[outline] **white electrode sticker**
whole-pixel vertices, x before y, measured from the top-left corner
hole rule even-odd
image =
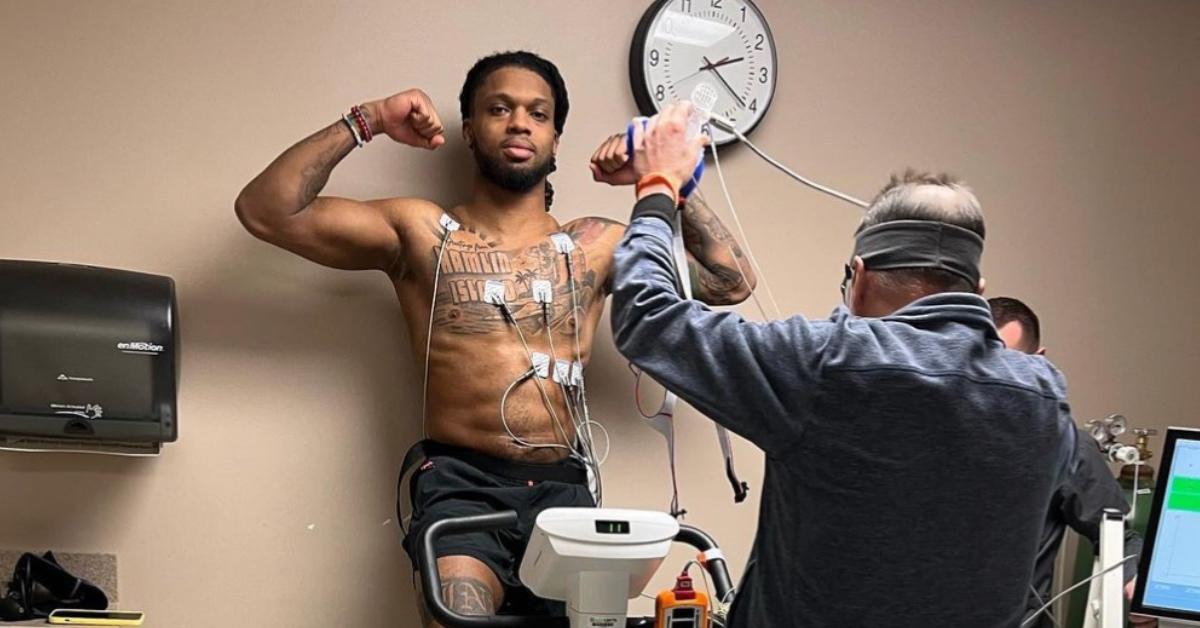
[[[550,281],[546,280],[536,280],[532,282],[532,292],[533,300],[538,303],[549,304],[553,302],[553,287]]]
[[[505,305],[505,291],[503,282],[495,280],[488,280],[485,284],[485,291],[484,298],[485,302],[493,305],[500,306]]]
[[[460,224],[447,214],[443,213],[439,221],[444,230],[451,232],[456,231],[460,228]]]
[[[573,381],[571,373],[572,368],[572,363],[565,360],[556,360],[554,366],[555,366],[553,378],[554,382],[568,386],[573,386]]]
[[[550,237],[555,247],[560,254],[569,254],[575,249],[575,243],[568,234],[561,232],[557,232],[550,235]]]
[[[576,361],[571,363],[571,385],[575,386],[579,386],[583,384],[583,366],[581,362]]]
[[[538,377],[544,379],[548,378],[550,374],[550,356],[546,354],[537,352],[533,352],[532,355],[533,366]]]

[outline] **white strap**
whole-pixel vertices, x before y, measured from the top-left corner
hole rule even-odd
[[[672,515],[679,517],[686,511],[680,507],[678,493],[675,454],[675,441],[673,425],[673,417],[678,400],[678,396],[667,390],[660,413],[647,420],[651,427],[663,435],[667,441],[670,467],[673,488]],[[693,298],[693,294],[685,245],[683,237],[683,211],[677,211],[674,217],[674,235],[672,241],[672,255],[678,282],[683,296],[689,300]],[[716,428],[719,443],[725,462],[726,474],[735,492],[735,501],[740,502],[745,499],[745,484],[738,479],[734,467],[733,453],[727,430],[717,424]]]
[[[672,484],[672,498],[669,510],[673,517],[680,518],[687,512],[680,509],[676,468],[675,439],[673,424],[674,396],[669,396],[664,402],[663,411],[645,420],[651,428],[660,433],[666,441],[668,450],[668,461]]]

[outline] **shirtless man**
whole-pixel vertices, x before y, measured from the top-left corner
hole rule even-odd
[[[522,515],[519,531],[449,537],[437,548],[443,600],[459,614],[562,614],[562,606],[537,599],[522,587],[516,572],[535,517],[545,507],[595,505],[588,486],[586,430],[577,430],[587,405],[572,365],[586,365],[611,281],[613,251],[626,227],[606,218],[584,217],[561,226],[549,212],[552,193],[545,178],[552,170],[568,108],[566,88],[554,64],[527,52],[514,52],[483,58],[468,73],[460,97],[464,139],[477,164],[468,201],[449,210],[417,197],[365,201],[318,196],[333,168],[358,145],[380,134],[407,145],[433,150],[444,144],[443,126],[428,96],[416,88],[367,104],[288,149],[243,189],[235,204],[238,217],[253,235],[323,265],[350,270],[375,269],[387,273],[399,298],[418,366],[426,368],[423,458],[409,485],[413,514],[405,544],[411,558],[417,535],[432,522],[443,518],[513,509]],[[755,283],[734,239],[704,203],[693,201],[683,211],[696,297],[712,304],[734,304],[747,298]],[[607,139],[591,160],[595,179],[615,185],[632,183],[622,141]],[[552,356],[545,378],[531,374],[536,354]]]

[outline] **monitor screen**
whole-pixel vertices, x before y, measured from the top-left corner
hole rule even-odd
[[[1133,602],[1133,612],[1165,618],[1200,622],[1200,430],[1171,428],[1167,434],[1143,551],[1139,564],[1138,583]]]

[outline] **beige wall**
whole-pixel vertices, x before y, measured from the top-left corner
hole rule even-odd
[[[398,308],[384,277],[323,269],[251,239],[234,220],[231,202],[241,186],[286,146],[332,120],[351,104],[417,85],[428,91],[454,128],[457,90],[471,61],[496,49],[533,48],[559,63],[572,93],[572,111],[559,159],[557,216],[563,220],[586,214],[626,217],[630,193],[592,184],[584,162],[598,141],[634,113],[625,70],[629,39],[646,2],[481,1],[243,2],[1,2],[0,7],[0,191],[0,257],[77,262],[167,274],[178,282],[183,320],[181,439],[156,460],[0,453],[0,547],[118,553],[122,602],[147,611],[154,626],[207,627],[206,612],[238,617],[220,625],[412,625],[408,570],[393,519],[394,471],[416,434],[416,378]],[[991,293],[1021,295],[1042,313],[1051,356],[1069,375],[1078,420],[1121,410],[1137,425],[1197,424],[1191,391],[1199,350],[1195,182],[1200,146],[1197,118],[1200,4],[1192,2],[826,1],[760,0],[780,47],[778,99],[755,137],[762,146],[802,172],[860,196],[870,196],[890,172],[907,165],[954,170],[974,184],[989,215],[987,271]],[[822,315],[833,306],[856,211],[787,182],[744,150],[727,152],[725,164],[752,242],[784,311]],[[613,431],[615,446],[607,471],[611,506],[663,507],[669,490],[661,441],[634,418],[631,380],[604,323],[590,377],[595,413]],[[462,197],[469,164],[456,133],[447,149],[431,155],[380,141],[353,155],[336,171],[326,191],[360,198],[412,193],[448,203]],[[710,426],[690,410],[680,418],[682,487],[690,522],[710,530],[724,544],[738,576],[748,551],[758,504],[731,505]],[[740,467],[756,490],[761,486],[760,456],[739,442]]]

